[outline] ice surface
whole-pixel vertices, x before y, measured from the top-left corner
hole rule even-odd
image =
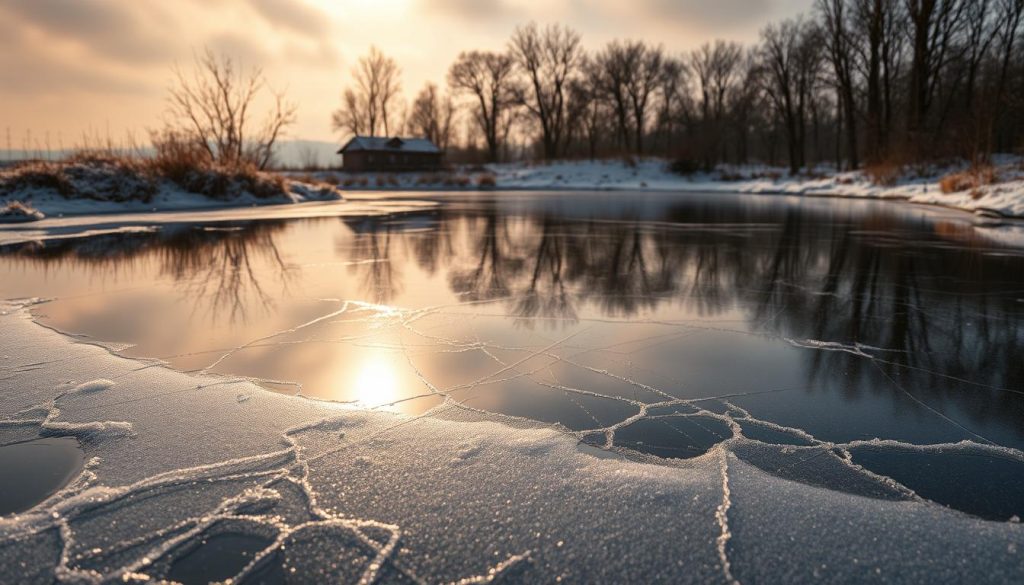
[[[593,367],[591,372],[645,391],[637,400],[560,386],[556,379],[543,389],[632,405],[632,413],[581,432],[463,406],[458,392],[436,388],[443,402],[420,417],[371,411],[268,392],[248,381],[202,373],[188,374],[114,355],[109,349],[44,328],[31,321],[26,305],[7,305],[0,316],[1,438],[5,442],[34,429],[37,434],[79,437],[89,462],[70,484],[29,511],[0,520],[0,574],[19,582],[145,581],[189,575],[195,561],[225,550],[223,570],[242,582],[282,577],[300,582],[477,583],[497,580],[591,582],[721,582],[808,581],[1019,582],[1024,573],[1024,533],[1018,523],[987,521],[943,506],[858,459],[863,450],[921,453],[956,450],[1024,463],[1022,452],[974,440],[926,447],[898,441],[825,442],[804,430],[762,420],[733,397],[683,399],[661,396],[659,388]],[[700,430],[708,439],[688,459],[667,459],[615,447],[636,424],[662,425],[670,438]],[[510,376],[575,340],[560,336],[528,353],[496,351],[492,372],[466,386]],[[400,317],[408,324],[424,318],[418,313]]]

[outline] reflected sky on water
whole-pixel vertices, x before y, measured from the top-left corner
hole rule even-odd
[[[740,419],[746,436],[770,443],[799,445],[806,440],[771,425],[800,430],[820,441],[847,442],[882,438],[917,444],[969,441],[1024,449],[1024,361],[1021,357],[1024,310],[1024,254],[996,244],[965,215],[877,202],[742,196],[596,193],[535,196],[526,194],[456,198],[428,211],[384,217],[171,225],[149,233],[109,234],[0,248],[0,295],[56,299],[35,309],[44,324],[111,343],[124,355],[162,358],[177,369],[253,378],[272,390],[416,414],[438,406],[445,396],[475,409],[561,425],[593,444],[616,446],[665,457],[695,457],[731,435],[729,426],[702,411]]]

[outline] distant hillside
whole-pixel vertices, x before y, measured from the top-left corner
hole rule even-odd
[[[275,150],[275,162],[277,166],[289,168],[299,168],[307,166],[326,167],[337,166],[340,162],[340,157],[336,153],[340,147],[339,143],[302,140],[292,140],[280,143]]]

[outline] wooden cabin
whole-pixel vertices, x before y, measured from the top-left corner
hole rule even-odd
[[[377,137],[355,136],[337,152],[342,156],[342,170],[350,172],[393,172],[416,171],[436,171],[441,169],[443,162],[443,153],[431,140],[424,138]]]

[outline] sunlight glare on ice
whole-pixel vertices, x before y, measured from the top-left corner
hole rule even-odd
[[[398,397],[398,381],[393,370],[386,357],[379,353],[375,353],[366,361],[358,372],[354,384],[354,395],[358,403],[366,407],[377,407],[395,402]]]

